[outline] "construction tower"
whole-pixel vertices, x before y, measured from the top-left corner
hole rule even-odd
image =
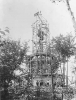
[[[38,12],[35,14],[33,15],[36,17],[36,21],[37,22],[33,23],[32,28],[33,33],[32,37],[33,35],[32,40],[32,44],[33,42],[32,47],[33,45],[32,49],[32,53],[34,54],[37,53],[41,53],[45,52],[46,53],[47,52],[47,48],[49,43],[50,38],[49,31],[49,25],[47,21],[48,20],[45,20],[41,13],[42,12]]]
[[[50,93],[47,94],[49,95],[49,96],[45,95],[47,96],[45,97],[49,97],[50,96],[50,98],[52,97],[53,91],[53,82],[52,73],[54,73],[58,66],[58,62],[56,57],[52,54],[48,52],[48,47],[50,42],[49,27],[47,20],[42,16],[41,12],[37,12],[37,13],[33,15],[36,17],[36,22],[32,24],[32,54],[27,56],[27,67],[28,65],[30,75],[32,75],[32,77],[31,81],[34,89],[38,89],[36,88],[39,87],[41,91],[43,90]]]

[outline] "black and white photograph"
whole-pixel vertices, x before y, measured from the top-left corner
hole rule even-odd
[[[76,0],[0,0],[0,100],[76,100]]]

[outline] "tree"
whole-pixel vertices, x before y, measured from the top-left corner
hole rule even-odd
[[[16,77],[14,71],[15,73],[16,68],[17,70],[23,62],[25,55],[26,57],[27,48],[27,44],[26,43],[22,46],[20,43],[20,41],[15,41],[8,39],[4,41],[3,40],[3,45],[1,49],[0,60],[0,64],[1,78],[1,87],[3,87],[3,89],[1,97],[2,100],[9,100],[10,98],[9,99],[9,94],[8,89],[10,84],[12,84],[12,80],[15,80]]]
[[[21,98],[27,99],[26,98],[28,94],[28,90],[30,90],[30,88],[27,88],[31,86],[27,85],[31,83],[29,82],[28,84],[29,77],[28,76],[28,72],[26,75],[26,71],[24,75],[23,73],[19,75],[16,75],[16,79],[14,79],[12,85],[9,86],[9,91],[11,98],[12,96],[14,100],[15,99],[21,100]]]
[[[60,58],[60,62],[64,63],[63,64],[63,84],[65,87],[65,63],[67,62],[68,63],[68,58],[69,60],[70,56],[74,55],[74,50],[73,52],[74,46],[74,41],[72,42],[71,43],[72,37],[73,36],[69,35],[65,36],[65,37],[62,35],[59,36],[52,39],[52,50],[53,48],[55,52],[56,50],[56,54],[57,52]],[[67,84],[68,87],[68,77],[66,78]],[[68,75],[68,69],[67,71],[67,77]],[[67,70],[68,68],[68,64],[67,65]]]
[[[1,40],[5,37],[3,36],[6,36],[6,32],[9,33],[9,28],[7,26],[4,31],[0,29],[0,49],[3,45],[3,40]],[[1,93],[2,89],[1,84],[1,73],[0,76],[0,100],[1,100]]]
[[[63,35],[59,35],[61,36],[58,36],[52,39],[52,44],[54,49],[58,54],[60,56],[60,60],[64,63],[67,61],[67,57],[68,58],[73,55],[74,55],[74,50],[73,52],[74,46],[74,41],[72,42],[71,43],[72,37],[73,36],[69,35],[68,35],[64,37]],[[64,70],[64,69],[63,68],[63,70]]]

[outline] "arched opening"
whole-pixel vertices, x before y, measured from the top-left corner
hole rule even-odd
[[[49,82],[48,81],[46,85],[49,86]]]
[[[44,84],[42,80],[40,83],[40,86],[44,86],[42,85]]]
[[[39,86],[39,82],[37,80],[36,85]]]

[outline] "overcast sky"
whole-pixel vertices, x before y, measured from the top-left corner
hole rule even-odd
[[[56,4],[53,3],[49,0],[0,0],[0,27],[3,31],[5,28],[5,27],[9,27],[10,31],[10,37],[12,37],[14,39],[20,39],[21,37],[21,40],[30,40],[28,39],[32,40],[32,28],[31,26],[36,20],[34,16],[35,13],[39,11],[41,11],[44,18],[48,21],[49,25],[50,32],[50,36],[56,36],[60,34],[62,34],[66,35],[66,34],[71,32],[74,36],[74,31],[72,21],[70,15],[68,11],[65,3],[64,2],[60,3],[56,3]],[[71,8],[73,12],[75,17],[76,17],[76,0],[70,0],[70,2]]]
[[[50,34],[51,36],[55,36],[61,33],[61,34],[65,34],[70,32],[74,33],[74,31],[72,21],[69,13],[67,9],[66,4],[62,2],[63,3],[57,3],[55,4],[50,2],[52,1],[48,0],[0,0],[0,28],[5,29],[5,27],[9,27],[11,36],[15,39],[22,38],[20,39],[24,40],[32,39],[32,29],[31,25],[35,22],[36,18],[35,20],[34,14],[39,11],[41,11],[43,16],[44,16],[44,18],[48,21],[50,30]],[[75,3],[76,5],[76,0],[70,0],[70,2],[72,10],[73,11],[75,16],[76,16],[75,5],[76,7]]]

